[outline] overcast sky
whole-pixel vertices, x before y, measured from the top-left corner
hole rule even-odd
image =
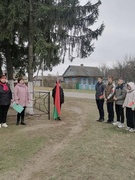
[[[94,44],[95,45],[95,49],[91,56],[89,58],[83,59],[75,59],[72,63],[67,59],[66,59],[64,64],[61,64],[53,68],[53,71],[51,72],[48,71],[44,73],[45,75],[49,74],[53,74],[56,75],[58,71],[59,75],[62,75],[66,69],[69,65],[77,65],[84,64],[84,66],[95,66],[99,67],[101,64],[105,63],[109,66],[111,67],[112,65],[118,61],[122,61],[123,60],[125,56],[130,56],[135,57],[135,0],[101,0],[102,4],[99,8],[99,14],[98,23],[96,24],[97,28],[103,21],[105,25],[105,29],[103,33],[99,38]],[[85,3],[89,0],[79,0],[83,4]],[[98,2],[95,0],[91,0],[92,3]]]

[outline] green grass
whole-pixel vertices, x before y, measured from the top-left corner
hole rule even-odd
[[[20,167],[25,163],[27,159],[35,154],[41,146],[44,141],[45,143],[45,138],[41,136],[32,137],[27,135],[26,133],[18,133],[18,132],[17,128],[12,126],[12,127],[5,129],[1,129],[0,132],[0,142],[1,146],[0,155],[0,172],[5,172],[8,170],[14,170],[20,166]]]
[[[43,167],[36,167],[31,174],[29,179],[36,180],[135,180],[135,148],[134,144],[135,134],[127,132],[125,129],[120,129],[112,125],[95,121],[98,117],[98,113],[95,102],[94,100],[81,99],[75,98],[69,98],[65,97],[65,103],[62,107],[62,115],[61,113],[62,122],[57,122],[51,119],[50,121],[44,119],[44,116],[34,120],[27,120],[29,125],[16,127],[15,125],[10,125],[8,129],[0,128],[0,142],[1,146],[0,157],[0,169],[1,177],[6,177],[6,179],[10,179],[10,175],[5,172],[11,172],[12,176],[12,179],[16,180],[17,176],[26,164],[27,169],[23,172],[24,176],[26,171],[29,172],[29,168],[33,166],[31,163],[33,159],[36,165],[40,160]],[[105,112],[106,110],[106,103],[105,105]],[[44,153],[39,153],[41,151]],[[107,112],[106,115],[107,120]]]

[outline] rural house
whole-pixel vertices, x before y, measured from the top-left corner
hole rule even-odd
[[[63,74],[63,80],[65,84],[69,85],[71,84],[75,86],[73,87],[77,89],[81,89],[94,90],[95,89],[95,85],[97,82],[97,77],[101,75],[100,69],[96,67],[93,67],[83,66],[83,64],[79,65],[81,66],[73,66],[69,65],[65,72]]]

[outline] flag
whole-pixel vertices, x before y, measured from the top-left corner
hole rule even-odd
[[[135,104],[134,103],[133,101],[129,103],[130,108],[131,107]]]
[[[60,106],[60,84],[58,80],[56,86],[55,95],[54,106],[53,115],[54,119],[57,119],[60,115],[60,109],[61,111]]]
[[[100,97],[99,95],[99,99],[103,99],[104,97],[104,95],[101,95]]]

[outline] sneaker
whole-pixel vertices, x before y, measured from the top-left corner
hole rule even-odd
[[[119,128],[123,128],[124,126],[124,124],[123,123],[119,123],[118,126]]]
[[[103,119],[99,119],[99,122],[103,122],[105,120]]]
[[[131,128],[130,127],[126,127],[125,131],[126,129],[128,132]]]
[[[118,126],[120,122],[118,121],[116,122],[115,122],[112,124]]]
[[[135,129],[131,128],[130,127],[129,132],[135,132]]]
[[[7,128],[9,126],[5,123],[4,122],[1,126],[5,128]]]

